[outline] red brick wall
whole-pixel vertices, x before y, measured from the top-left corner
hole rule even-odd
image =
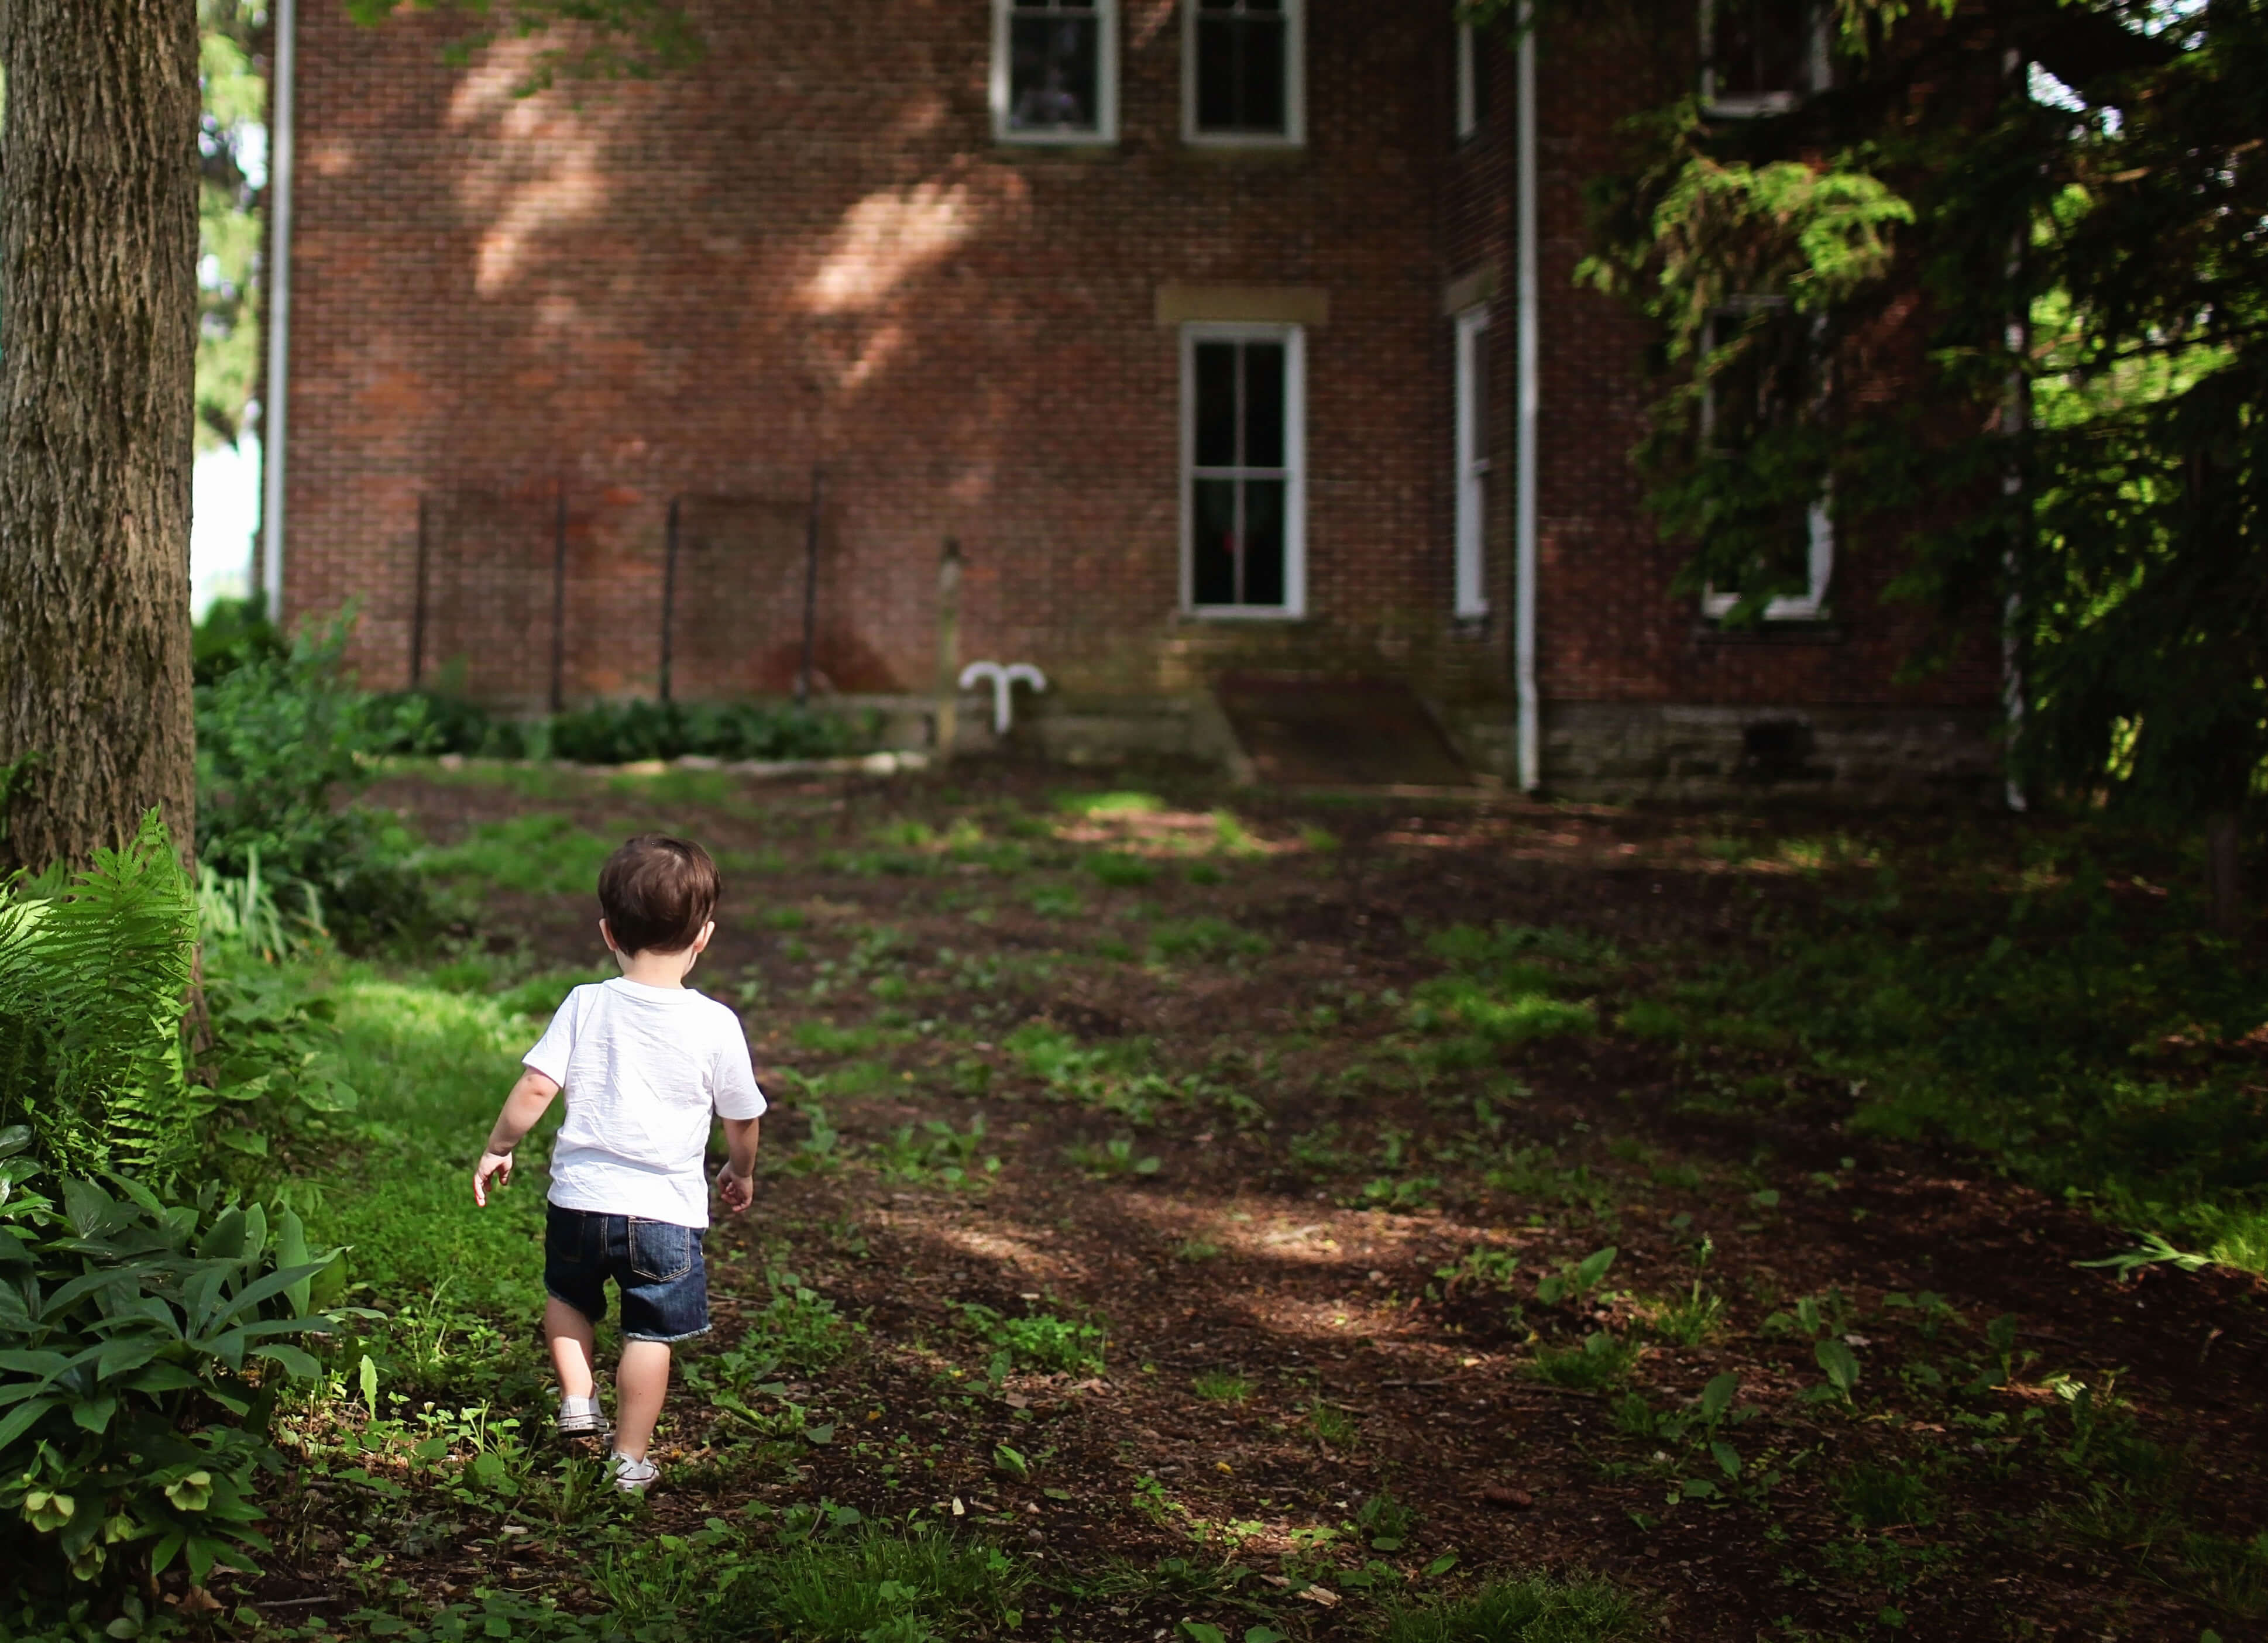
[[[991,15],[984,0],[875,0],[842,8],[720,0],[695,9],[709,55],[663,81],[510,96],[527,56],[508,43],[458,71],[440,60],[448,23],[410,14],[364,31],[330,3],[303,9],[286,588],[292,617],[362,601],[357,659],[373,685],[407,677],[423,500],[427,671],[460,654],[484,695],[534,704],[549,688],[555,508],[566,497],[566,694],[653,689],[668,499],[688,497],[680,682],[688,690],[782,689],[795,667],[801,511],[813,463],[826,464],[819,662],[841,689],[926,689],[933,668],[935,565],[943,537],[964,545],[963,656],[1035,660],[1070,690],[1156,692],[1235,662],[1403,671],[1444,701],[1500,699],[1508,676],[1512,409],[1511,55],[1498,55],[1492,128],[1454,149],[1448,0],[1309,0],[1306,149],[1294,154],[1192,152],[1180,142],[1181,22],[1167,0],[1125,0],[1119,144],[1079,154],[995,145],[985,101]],[[1679,551],[1656,542],[1625,458],[1641,427],[1644,328],[1572,281],[1582,244],[1581,180],[1608,159],[1646,52],[1546,37],[1542,47],[1543,372],[1542,677],[1549,698],[1877,703],[1918,699],[1889,681],[1907,634],[1872,598],[1881,571],[1853,552],[1838,575],[1839,645],[1740,645],[1699,638],[1690,601],[1667,593]],[[1179,617],[1178,344],[1152,313],[1166,283],[1324,287],[1331,314],[1307,335],[1307,621],[1286,626]],[[1486,259],[1498,262],[1494,620],[1477,635],[1452,631],[1450,350],[1443,283]],[[1987,700],[1990,679],[1972,671],[1930,685],[1934,700]]]

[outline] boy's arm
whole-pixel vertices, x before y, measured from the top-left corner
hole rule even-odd
[[[753,1198],[753,1174],[759,1138],[760,1118],[738,1119],[726,1117],[722,1122],[729,1153],[727,1164],[718,1178],[720,1192],[727,1208],[736,1213],[747,1208]]]
[[[508,1185],[512,1171],[513,1149],[543,1115],[562,1087],[556,1081],[530,1067],[525,1070],[506,1099],[474,1175],[474,1193],[476,1205],[485,1208],[490,1176],[497,1177],[498,1186]]]

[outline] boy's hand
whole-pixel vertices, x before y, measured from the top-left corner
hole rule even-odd
[[[719,1192],[727,1209],[735,1213],[744,1212],[753,1201],[753,1182],[750,1177],[738,1174],[729,1160],[720,1171],[718,1179]]]
[[[490,1178],[493,1175],[498,1187],[508,1186],[512,1173],[513,1159],[511,1152],[483,1152],[475,1173],[473,1185],[476,1206],[486,1207]]]

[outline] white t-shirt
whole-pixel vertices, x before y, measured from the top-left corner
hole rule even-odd
[[[714,1115],[734,1119],[753,1118],[766,1111],[740,1020],[729,1007],[688,989],[656,987],[618,977],[574,988],[523,1064],[562,1086],[566,1114],[553,1151],[549,1200],[563,1207],[630,1216],[700,1228],[709,1226],[704,1155]]]

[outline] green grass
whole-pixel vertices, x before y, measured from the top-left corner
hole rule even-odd
[[[1562,1348],[1539,1346],[1531,1369],[1535,1377],[1550,1384],[1577,1390],[1602,1391],[1622,1383],[1644,1352],[1640,1344],[1620,1339],[1602,1330],[1589,1335],[1580,1345]]]
[[[423,865],[427,872],[444,881],[459,880],[483,892],[503,889],[529,894],[593,895],[600,868],[624,836],[592,833],[562,813],[535,811],[504,821],[477,823],[461,843],[428,851]]]
[[[1249,1400],[1255,1390],[1255,1383],[1245,1375],[1227,1371],[1207,1371],[1192,1377],[1191,1390],[1196,1396],[1205,1401],[1241,1404]]]
[[[386,1308],[430,1296],[446,1281],[452,1306],[531,1316],[541,1306],[542,1168],[558,1117],[556,1112],[517,1149],[517,1179],[481,1210],[471,1200],[470,1168],[536,1029],[494,998],[454,993],[422,982],[387,980],[364,966],[346,969],[335,990],[340,1031],[335,1070],[360,1095],[350,1145],[334,1162],[314,1173],[323,1200],[319,1220],[323,1236],[350,1246],[350,1271]]]
[[[1649,1634],[1649,1618],[1640,1600],[1607,1580],[1584,1576],[1565,1577],[1538,1574],[1495,1580],[1469,1595],[1392,1607],[1378,1643],[1619,1643]]]

